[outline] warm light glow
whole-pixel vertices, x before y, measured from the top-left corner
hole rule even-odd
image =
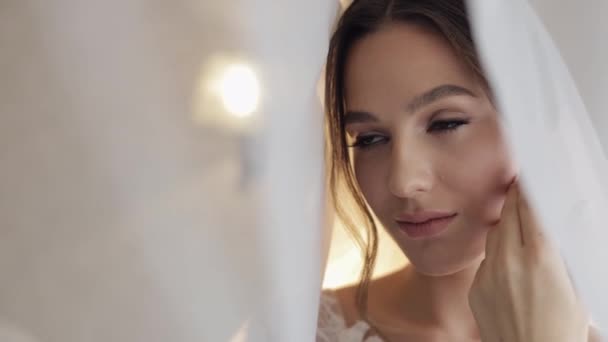
[[[242,133],[246,132],[250,133],[259,129],[262,120],[261,105],[261,97],[264,89],[257,70],[255,60],[223,53],[216,53],[206,58],[201,65],[200,72],[193,90],[192,103],[192,118],[197,124],[212,127],[218,130]]]
[[[342,225],[336,221],[332,238],[328,262],[324,278],[323,285],[323,289],[338,288],[358,283],[362,262],[360,251],[351,239]],[[374,274],[374,278],[383,276],[393,272],[407,265],[408,262],[403,253],[383,229],[379,229],[379,247],[376,267]]]
[[[254,113],[258,106],[259,94],[259,83],[254,71],[249,66],[242,64],[235,64],[227,67],[222,76],[220,86],[220,94],[225,108],[229,113],[238,117],[245,117]]]
[[[232,338],[231,337],[230,342],[245,342],[250,339],[249,338],[249,333],[250,320],[246,320]]]

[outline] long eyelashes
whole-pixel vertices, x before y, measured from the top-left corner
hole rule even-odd
[[[378,134],[365,134],[367,135],[362,135],[358,136],[353,144],[348,147],[351,147],[365,149],[381,143],[385,143],[388,142],[388,138],[382,135]]]
[[[450,120],[436,120],[430,123],[426,130],[427,133],[435,135],[447,134],[456,131],[460,127],[469,123],[469,120],[463,119],[454,119]],[[375,133],[368,134],[360,134],[349,147],[362,149],[366,149],[389,142],[390,138],[386,135]]]
[[[451,132],[459,128],[460,126],[468,124],[469,122],[468,120],[460,119],[455,119],[451,120],[437,120],[431,123],[427,129],[427,132],[436,134],[447,133]]]

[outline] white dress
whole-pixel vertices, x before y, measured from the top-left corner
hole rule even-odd
[[[333,291],[324,291],[321,296],[320,302],[318,324],[316,338],[316,342],[382,342],[382,339],[376,336],[365,337],[370,329],[369,324],[362,320],[358,321],[351,326],[347,326],[337,298]]]
[[[361,320],[348,327],[347,326],[337,297],[333,291],[324,291],[321,295],[320,302],[318,322],[316,337],[316,342],[383,342],[382,339],[376,336],[365,337],[370,328],[369,324]],[[592,324],[589,342],[608,342],[600,335],[600,331]]]

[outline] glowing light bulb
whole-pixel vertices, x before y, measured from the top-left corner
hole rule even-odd
[[[249,66],[242,64],[235,64],[227,67],[223,74],[220,84],[220,93],[225,109],[231,114],[238,117],[245,117],[249,116],[255,112],[258,105],[260,88],[258,80],[254,71]]]

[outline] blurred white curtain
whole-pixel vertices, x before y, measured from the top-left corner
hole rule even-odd
[[[608,119],[606,115],[608,100],[604,93],[608,82],[608,67],[605,63],[608,52],[605,38],[608,28],[603,16],[608,8],[608,2],[589,0],[573,2],[554,1],[496,0],[471,0],[470,5],[474,21],[475,32],[485,66],[495,89],[499,105],[505,117],[505,126],[522,171],[523,180],[546,228],[561,250],[580,293],[600,328],[605,329],[608,325],[608,277],[603,270],[608,259],[608,219],[605,215],[608,204],[608,165],[605,151],[608,151]],[[602,148],[600,137],[606,143]]]
[[[214,1],[180,0],[176,1],[6,0],[0,2],[0,291],[0,338],[3,342],[22,341],[90,342],[125,341],[313,341],[316,324],[317,297],[321,282],[323,185],[322,166],[322,119],[316,85],[337,3],[319,0],[282,2],[266,0]],[[262,96],[254,119],[233,119],[209,94],[205,85],[218,65],[233,59],[250,64],[259,76]]]
[[[3,0],[0,4],[0,285],[0,340],[9,342],[32,341],[66,342],[99,341],[313,341],[318,295],[327,240],[323,230],[322,123],[316,87],[337,5],[337,1],[193,1]],[[485,61],[505,113],[516,151],[541,214],[563,249],[578,285],[602,327],[607,323],[606,277],[601,276],[606,219],[599,215],[606,204],[605,158],[596,138],[605,129],[606,87],[606,50],[602,38],[608,30],[599,13],[607,9],[604,1],[559,2],[534,1],[575,78],[571,81],[557,51],[524,1],[473,1],[475,25]],[[234,58],[251,64],[260,76],[262,98],[253,119],[232,119],[202,85],[220,63]],[[576,93],[581,89],[591,120]]]

